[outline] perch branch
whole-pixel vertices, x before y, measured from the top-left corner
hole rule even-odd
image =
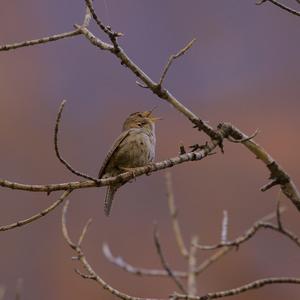
[[[136,168],[134,174],[131,172],[126,172],[114,177],[112,177],[105,179],[101,179],[96,182],[92,180],[73,182],[54,184],[38,185],[20,184],[22,183],[12,182],[4,179],[0,179],[0,186],[7,188],[26,191],[35,192],[43,192],[50,193],[54,191],[65,190],[71,190],[87,188],[98,187],[110,185],[117,182],[126,182],[132,179],[142,175],[151,173],[168,168],[172,167],[179,164],[190,161],[197,161],[202,159],[208,155],[211,150],[209,149],[205,149],[198,152],[191,152],[156,163],[142,167]]]

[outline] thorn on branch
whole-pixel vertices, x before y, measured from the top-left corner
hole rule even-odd
[[[141,87],[144,88],[150,88],[148,86],[144,84],[139,82],[140,81],[136,81],[136,84]]]
[[[258,135],[259,131],[257,128],[256,130],[251,136],[241,139],[237,140],[233,138],[230,136],[227,137],[228,140],[234,143],[243,143],[251,140]]]
[[[179,148],[179,155],[187,154],[186,153],[186,151],[184,146],[183,143],[180,143]]]

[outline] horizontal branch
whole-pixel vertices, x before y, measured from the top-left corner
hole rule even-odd
[[[277,284],[300,284],[300,278],[286,277],[272,277],[270,278],[266,278],[254,281],[239,287],[233,289],[221,291],[219,292],[209,293],[205,295],[201,296],[191,296],[180,294],[175,293],[177,294],[172,295],[172,299],[175,300],[180,300],[178,299],[187,300],[207,300],[214,299],[231,296],[237,295],[247,291],[260,288],[266,286],[264,285]]]
[[[104,243],[102,247],[103,253],[106,259],[113,264],[118,267],[129,273],[140,276],[145,276],[164,277],[169,276],[166,270],[156,269],[151,269],[135,267],[126,262],[122,257],[118,256],[113,256],[109,247],[108,244]],[[187,273],[185,272],[172,270],[174,276],[179,277],[187,277]]]
[[[50,42],[56,41],[62,39],[71,37],[76,36],[81,34],[81,31],[77,29],[72,31],[71,31],[54,35],[41,38],[37,39],[24,41],[16,43],[3,45],[4,46],[0,46],[0,51],[6,51],[24,47],[32,46],[40,44],[44,44]]]
[[[181,164],[182,163],[192,161],[197,161],[201,160],[209,154],[213,149],[211,148],[206,148],[198,152],[191,152],[175,157],[162,161],[155,163],[142,167],[136,168],[134,172],[126,172],[117,176],[104,179],[100,179],[97,181],[88,180],[84,181],[73,182],[54,184],[38,185],[20,184],[22,183],[12,182],[4,179],[0,179],[0,186],[7,188],[32,192],[43,192],[50,193],[54,191],[65,190],[71,190],[87,188],[107,186],[117,182],[126,182],[132,179],[140,176],[146,174],[152,173]]]

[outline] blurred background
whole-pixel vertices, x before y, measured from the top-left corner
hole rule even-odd
[[[213,126],[222,121],[229,121],[249,135],[259,128],[260,132],[256,139],[285,169],[292,177],[296,184],[300,184],[299,130],[300,126],[299,112],[300,70],[299,65],[300,19],[270,4],[256,6],[254,0],[201,1],[157,0],[148,1],[132,0],[95,0],[95,8],[103,21],[124,34],[119,43],[140,67],[155,80],[159,79],[162,70],[170,54],[175,53],[193,38],[197,39],[190,52],[172,65],[165,82],[166,87],[190,109]],[[123,120],[132,112],[150,109],[157,105],[156,114],[165,119],[157,124],[157,161],[177,155],[180,141],[186,146],[207,141],[207,137],[193,129],[189,121],[170,106],[145,89],[138,87],[135,83],[136,78],[111,55],[94,47],[83,37],[79,36],[57,42],[0,53],[0,154],[1,160],[0,177],[13,181],[30,184],[58,183],[79,180],[59,163],[54,153],[53,132],[56,115],[62,99],[68,99],[61,126],[60,145],[63,156],[78,170],[96,176],[103,160],[114,139],[119,135]],[[152,238],[153,222],[158,221],[162,246],[170,265],[175,269],[186,269],[186,263],[178,253],[168,212],[163,170],[150,176],[139,177],[134,183],[126,185],[117,193],[111,218],[106,218],[103,213],[104,188],[75,191],[70,197],[68,220],[71,235],[75,240],[88,217],[94,219],[83,246],[88,259],[96,271],[115,288],[135,296],[166,297],[177,288],[169,279],[136,277],[116,268],[104,259],[101,248],[104,241],[109,244],[114,254],[123,256],[128,262],[138,267],[161,268]],[[225,208],[229,215],[229,238],[233,239],[260,218],[274,210],[278,193],[278,187],[262,194],[258,189],[267,182],[268,172],[262,163],[258,161],[241,145],[225,143],[225,155],[219,153],[199,162],[187,163],[171,169],[180,221],[187,244],[193,234],[198,234],[201,244],[215,243],[219,241],[222,213]],[[5,299],[13,299],[18,279],[23,278],[22,299],[87,299],[114,299],[94,282],[82,279],[73,272],[78,265],[70,258],[74,254],[66,244],[61,233],[61,206],[49,215],[29,225],[0,234],[0,284],[6,288]],[[270,276],[299,276],[300,251],[289,239],[272,232],[264,231],[236,251],[229,254],[198,277],[198,294],[235,287],[253,280]],[[84,1],[56,0],[11,0],[0,3],[0,45],[72,30],[73,24],[82,22],[85,9]],[[59,197],[60,193],[53,193],[49,196],[10,190],[1,188],[0,218],[2,226],[28,217],[48,206]],[[273,285],[238,296],[234,299],[299,299],[299,285]],[[285,225],[300,235],[300,215],[285,197],[283,203],[288,208],[283,218]],[[199,263],[208,256],[208,252],[198,252]],[[102,33],[93,25],[92,31],[105,39]]]

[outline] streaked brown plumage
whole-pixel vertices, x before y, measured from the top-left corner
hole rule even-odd
[[[156,141],[155,136],[155,127],[154,123],[159,119],[152,116],[150,111],[146,111],[144,112],[139,112],[133,113],[124,121],[122,133],[114,143],[107,155],[99,172],[98,178],[106,178],[116,176],[122,173],[126,172],[126,170],[144,166],[153,161],[155,156],[155,145]],[[114,195],[118,189],[123,185],[119,183],[107,187],[104,205],[104,209],[105,215],[109,216],[112,205]]]

